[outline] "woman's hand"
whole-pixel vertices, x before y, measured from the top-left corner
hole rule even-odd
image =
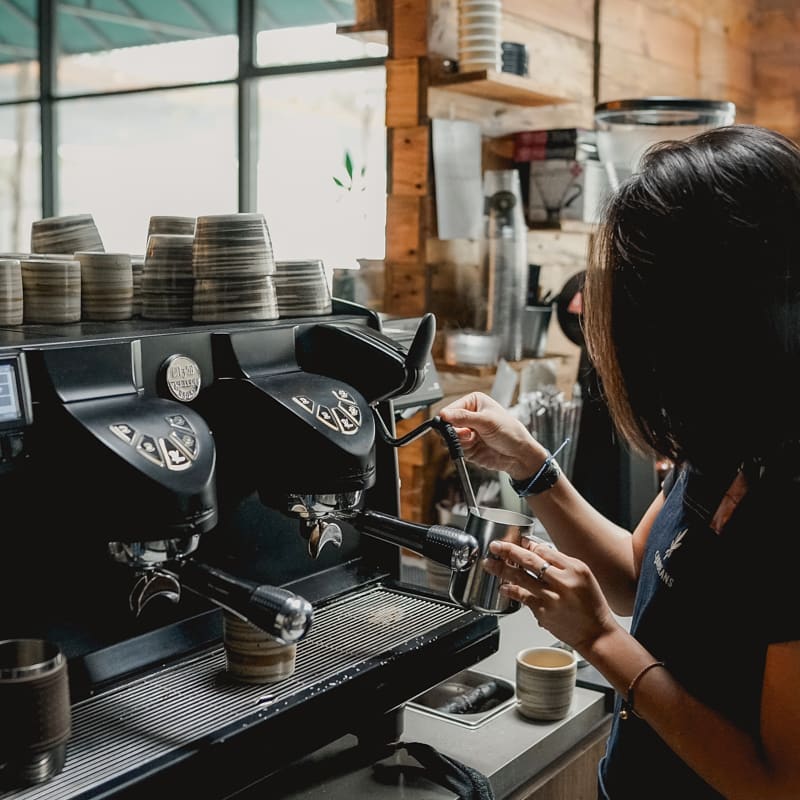
[[[499,540],[490,543],[490,553],[497,558],[486,558],[483,569],[504,581],[500,589],[504,595],[529,607],[540,626],[585,656],[599,638],[620,628],[609,607],[594,575],[582,561],[572,558],[545,544],[523,540],[523,547]]]
[[[440,417],[454,426],[467,459],[485,468],[506,471],[513,479],[522,480],[532,475],[543,464],[547,454],[545,448],[538,444],[523,424],[492,398],[480,392],[474,392],[443,408],[439,413]]]

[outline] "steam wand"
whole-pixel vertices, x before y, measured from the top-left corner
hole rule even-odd
[[[431,429],[437,430],[444,440],[457,471],[468,509],[476,514],[479,514],[478,504],[468,474],[461,445],[454,427],[436,415],[402,437],[396,438],[392,437],[384,421],[373,407],[378,430],[383,440],[388,444],[394,447],[401,447],[417,439]]]

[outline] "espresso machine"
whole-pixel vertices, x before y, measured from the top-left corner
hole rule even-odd
[[[226,797],[347,733],[366,743],[398,738],[404,702],[498,649],[497,620],[426,588],[401,581],[400,552],[405,547],[460,572],[476,569],[476,539],[456,527],[411,525],[400,518],[397,452],[386,432],[394,430],[393,398],[408,398],[421,387],[433,333],[433,317],[425,317],[408,348],[385,336],[375,312],[337,299],[327,316],[215,325],[147,321],[0,328],[0,499],[6,512],[0,573],[0,639],[37,636],[57,643],[69,660],[73,731],[63,771],[42,785],[3,792],[0,799],[138,797],[145,791],[198,791],[202,797]],[[246,685],[227,675],[222,637],[223,612],[244,618],[279,642],[297,645],[297,664],[290,678],[267,685]]]

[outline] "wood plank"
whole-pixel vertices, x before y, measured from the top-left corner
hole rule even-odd
[[[754,92],[754,66],[752,52],[748,49],[733,45],[723,36],[705,30],[700,33],[698,65],[700,77],[735,87],[746,92]]]
[[[387,200],[387,225],[386,260],[395,263],[416,264],[421,262],[423,257],[422,210],[422,198],[405,195],[388,195]]]
[[[796,2],[792,2],[793,8],[772,8],[763,10],[758,14],[756,28],[752,42],[754,52],[759,55],[766,54],[789,54],[797,51],[800,40],[800,9],[796,8]]]
[[[616,47],[606,45],[601,47],[599,97],[600,102],[630,97],[642,97],[654,95],[667,95],[693,97],[697,95],[698,80],[696,74],[684,72],[674,67]]]
[[[635,0],[602,0],[600,7],[599,40],[602,46],[607,45],[625,50],[656,61],[665,63],[685,72],[692,72],[697,69],[698,29],[690,23],[672,15],[659,12]]]
[[[424,264],[395,264],[387,262],[385,272],[385,291],[384,306],[386,313],[398,316],[418,316],[427,312],[428,306],[426,294],[427,278]]]
[[[800,128],[800,95],[793,93],[777,97],[764,97],[759,95],[756,100],[755,113],[755,123],[781,132],[787,135],[797,132]]]
[[[428,34],[429,4],[428,0],[387,0],[390,7],[390,57],[396,59],[426,57],[428,52]]]
[[[388,131],[388,142],[390,150],[389,162],[391,166],[388,190],[390,194],[424,196],[430,192],[429,179],[430,147],[428,126],[418,126],[411,128],[393,128]]]
[[[477,122],[485,136],[498,137],[522,130],[575,127],[593,128],[593,101],[589,100],[545,106],[531,107],[514,106],[477,97],[453,92],[446,88],[431,87],[428,94],[428,113],[431,118],[462,119]]]
[[[481,71],[440,75],[432,79],[432,85],[454,92],[472,95],[483,99],[523,106],[535,106],[550,105],[569,101],[569,98],[559,93],[559,90],[544,83],[510,73],[481,70]]]
[[[401,127],[399,128],[416,127],[426,120],[427,86],[427,72],[425,64],[418,58],[396,60],[390,59],[386,61],[386,126],[390,128]]]
[[[756,62],[756,75],[758,94],[759,98],[774,98],[790,95],[797,91],[800,84],[800,51],[791,53],[772,54],[768,57],[763,56],[758,58]]]
[[[512,14],[543,25],[558,31],[592,42],[594,38],[594,0],[538,0],[534,3],[529,0],[503,0],[503,9],[504,13]]]

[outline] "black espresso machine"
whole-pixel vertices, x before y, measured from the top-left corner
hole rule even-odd
[[[146,321],[23,326],[0,330],[0,500],[4,514],[0,563],[0,638],[45,638],[58,644],[68,658],[73,728],[63,771],[38,786],[0,791],[4,799],[134,797],[160,790],[211,798],[228,797],[341,736],[354,733],[364,745],[397,739],[405,701],[498,650],[497,618],[462,607],[441,595],[401,580],[401,547],[407,547],[457,571],[475,567],[476,541],[459,529],[409,524],[399,518],[397,451],[386,432],[394,433],[393,398],[411,395],[423,382],[435,321],[427,315],[408,349],[382,333],[378,315],[360,306],[334,299],[332,315],[219,325]],[[227,675],[222,622],[224,608],[260,627],[278,642],[298,643],[292,676],[270,685],[241,683]]]

